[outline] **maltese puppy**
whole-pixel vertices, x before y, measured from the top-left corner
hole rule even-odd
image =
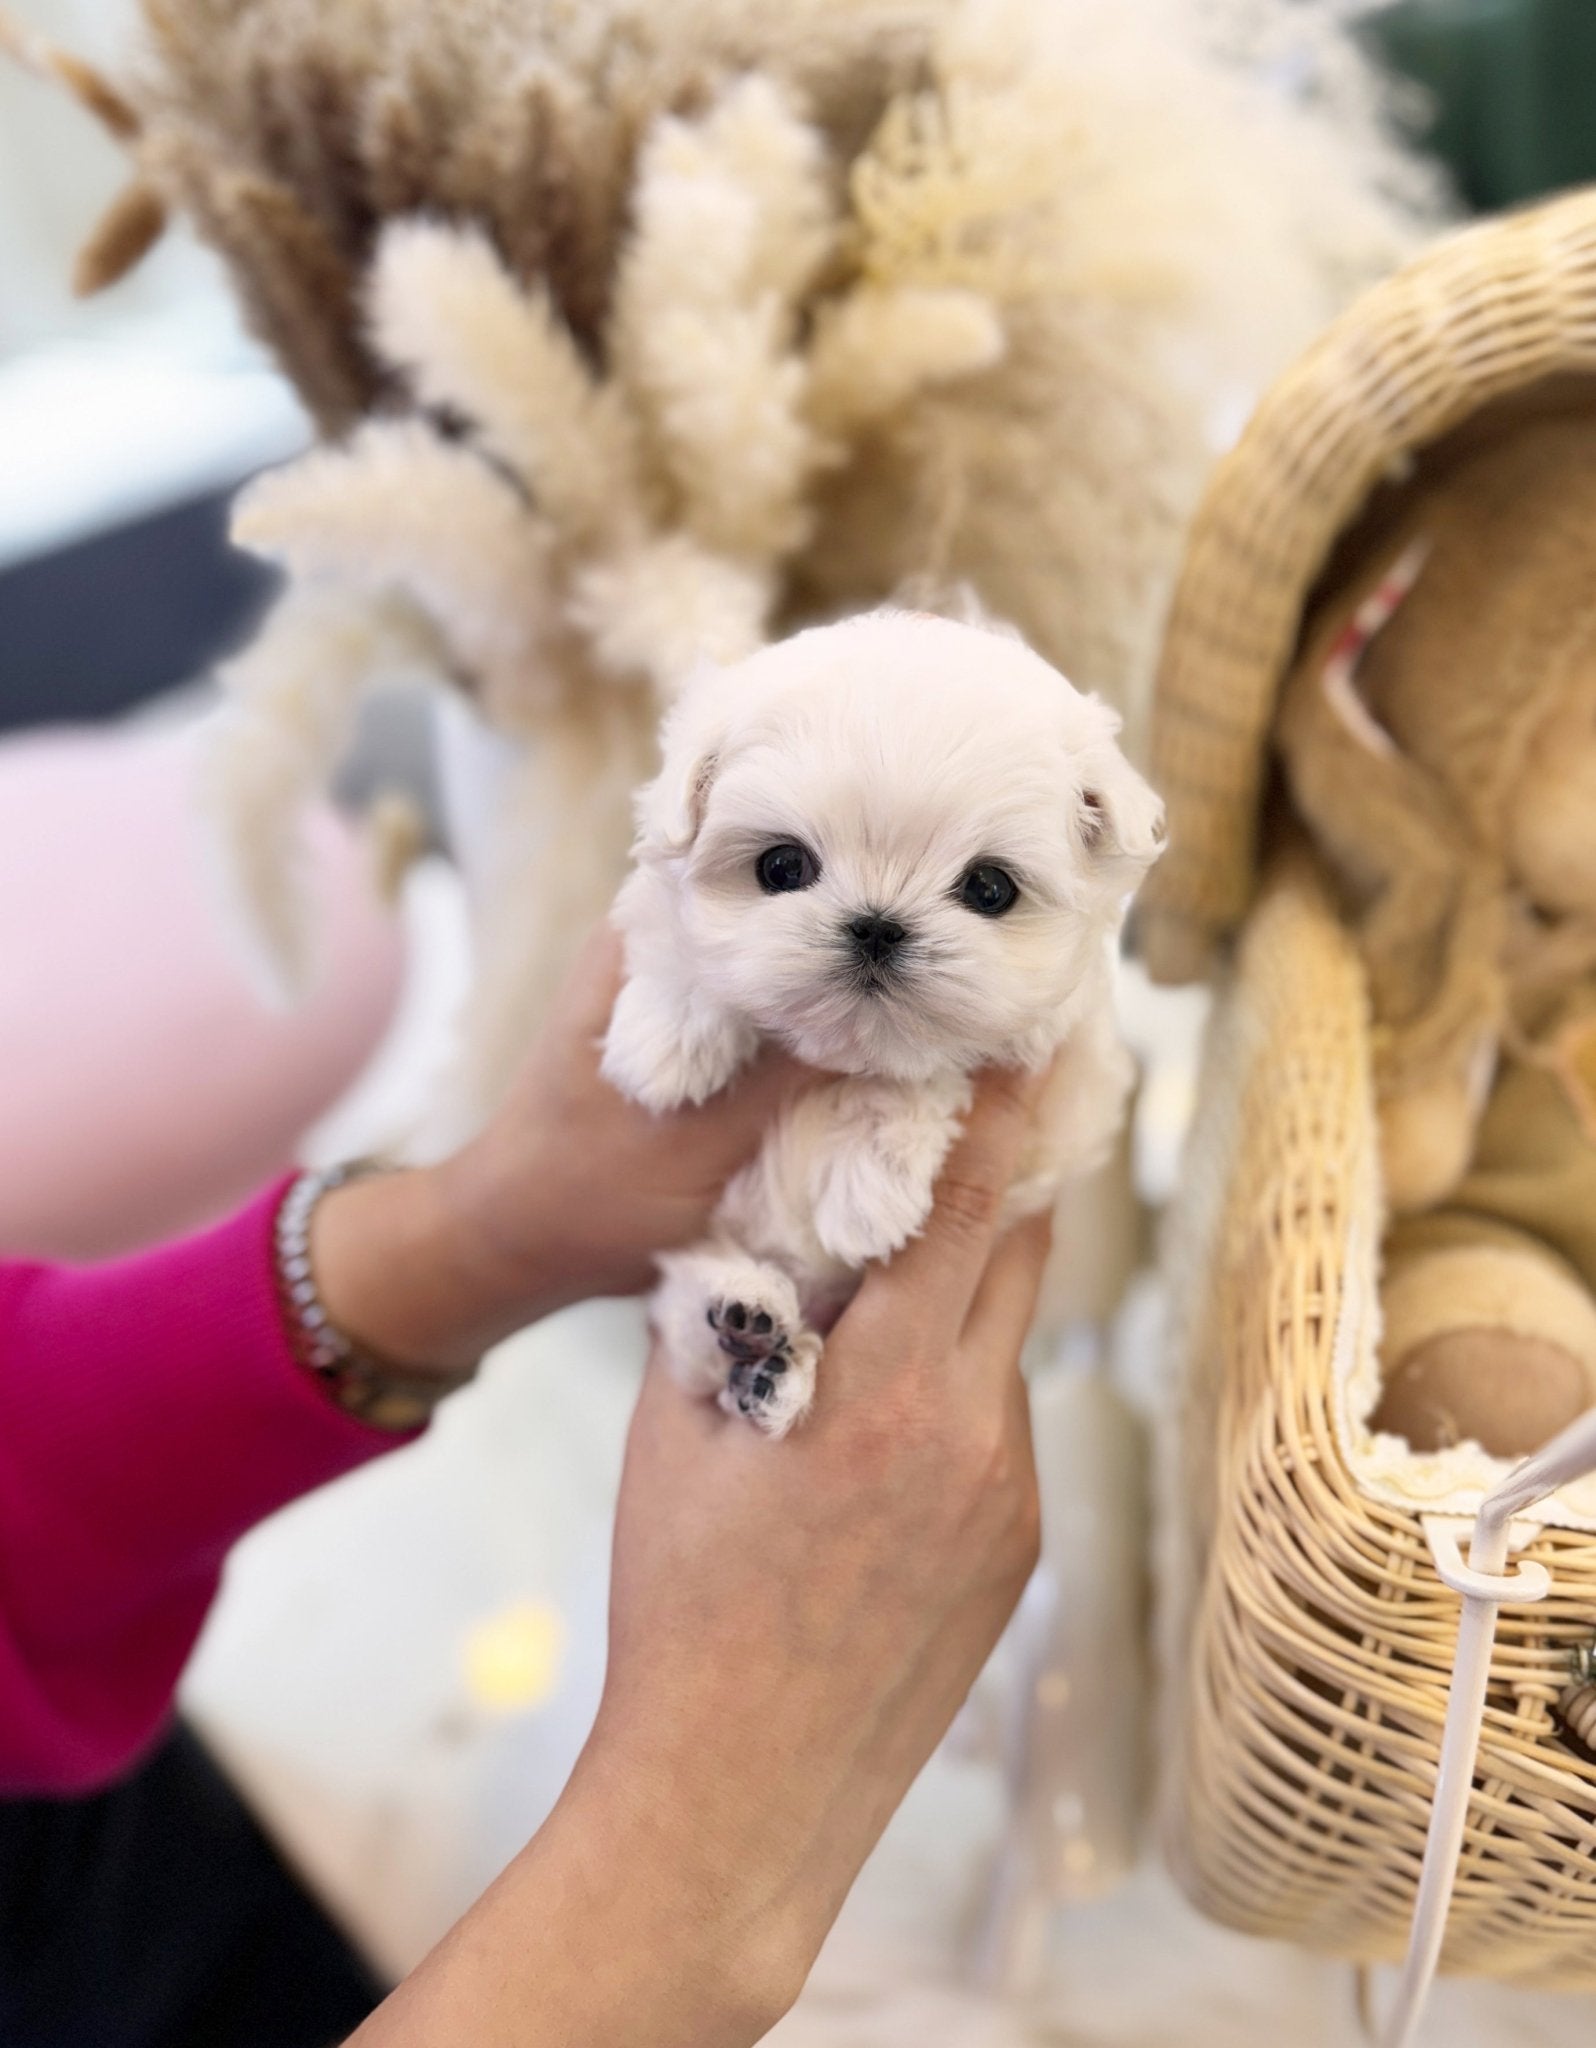
[[[665,724],[663,772],[640,793],[634,867],[615,905],[627,969],[604,1046],[603,1071],[626,1095],[658,1111],[701,1102],[726,1086],[766,1038],[777,1040],[817,1072],[725,1192],[706,1243],[662,1258],[653,1319],[683,1382],[780,1437],[810,1408],[823,1338],[869,1263],[896,1252],[925,1225],[938,1172],[970,1103],[972,1071],[989,1064],[1054,1070],[1006,1213],[1011,1219],[1050,1206],[1062,1181],[1102,1162],[1121,1117],[1131,1066],[1112,1025],[1111,952],[1130,894],[1163,843],[1163,807],[1117,748],[1118,719],[1006,632],[912,613],[882,611],[806,632],[691,682]]]

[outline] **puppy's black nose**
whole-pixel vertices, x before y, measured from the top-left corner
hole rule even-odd
[[[907,936],[905,928],[887,917],[871,912],[856,917],[848,923],[847,931],[861,957],[873,964],[880,964],[889,958]]]

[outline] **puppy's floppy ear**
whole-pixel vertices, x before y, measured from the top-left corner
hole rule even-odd
[[[730,671],[705,665],[693,671],[664,722],[661,734],[662,765],[658,775],[639,792],[636,802],[637,835],[634,851],[639,859],[665,859],[689,852],[702,824],[709,793],[729,738],[736,677]]]
[[[1127,888],[1134,886],[1163,850],[1166,839],[1165,806],[1148,783],[1128,762],[1115,740],[1120,720],[1106,708],[1094,705],[1100,713],[1098,731],[1081,760],[1080,829],[1083,842],[1093,863]]]

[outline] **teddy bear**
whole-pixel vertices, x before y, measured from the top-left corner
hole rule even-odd
[[[1503,1458],[1525,1453],[1596,1401],[1596,543],[1596,414],[1556,392],[1485,410],[1379,491],[1322,576],[1280,702],[1275,741],[1291,799],[1338,891],[1366,968],[1387,1222],[1382,1295],[1382,1395],[1371,1422],[1423,1452],[1470,1439]]]

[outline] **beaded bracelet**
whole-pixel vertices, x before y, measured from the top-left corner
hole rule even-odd
[[[274,1266],[285,1319],[295,1354],[343,1410],[376,1427],[402,1433],[423,1426],[441,1400],[471,1381],[475,1371],[418,1370],[400,1366],[356,1345],[329,1317],[316,1285],[308,1246],[312,1214],[325,1194],[362,1176],[386,1170],[375,1161],[355,1161],[298,1176],[287,1190],[277,1212],[274,1229]]]

